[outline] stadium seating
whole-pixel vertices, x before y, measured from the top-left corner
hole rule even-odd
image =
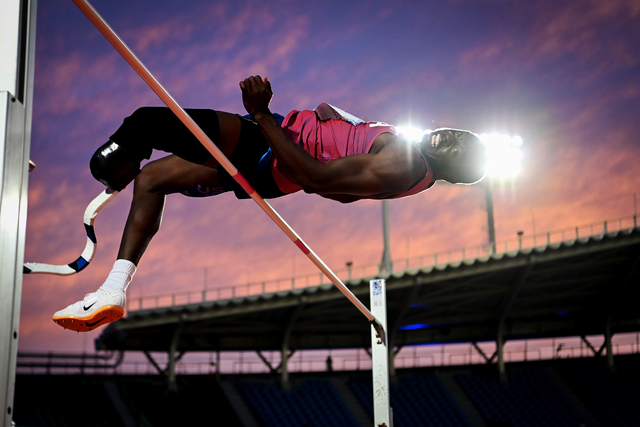
[[[113,426],[123,425],[121,418],[105,390],[104,384],[108,381],[115,382],[122,401],[126,402],[126,410],[139,426],[187,425],[212,425],[214,418],[229,427],[241,425],[216,382],[207,377],[189,377],[181,378],[176,388],[170,391],[164,379],[157,376],[146,376],[114,377],[65,375],[45,376],[19,375],[16,382],[14,420],[17,426],[76,426],[80,427]]]
[[[100,379],[84,376],[80,377],[74,376],[51,377],[47,376],[28,376],[17,376],[16,383],[14,405],[15,409],[13,419],[17,426],[69,426],[88,427],[121,425],[120,420],[108,397]]]
[[[518,427],[557,426],[576,427],[582,417],[560,390],[546,371],[542,368],[519,368],[508,371],[508,382],[501,382],[495,372],[491,373],[482,372],[456,375],[456,379],[460,385],[479,411],[488,422],[499,423]]]
[[[282,390],[275,384],[268,383],[244,382],[239,382],[239,388],[250,406],[256,419],[265,427],[273,426],[288,427],[316,426],[321,427],[329,425],[337,427],[359,427],[329,381],[325,380],[306,380],[290,391]]]
[[[615,372],[610,372],[603,362],[602,366],[587,370],[582,367],[572,365],[559,370],[562,376],[574,392],[605,425],[624,426],[638,425],[640,421],[640,369],[637,365],[633,364],[619,366]]]
[[[133,377],[126,378],[119,381],[119,387],[120,393],[128,404],[130,410],[139,421],[146,420],[150,426],[177,425],[213,425],[217,422],[226,426],[240,426],[240,423],[215,379],[205,376],[182,376],[174,388],[168,388],[166,381],[156,376],[156,382]]]
[[[280,389],[277,376],[268,374],[224,375],[225,390],[233,395],[234,408],[217,379],[207,375],[181,375],[174,387],[169,388],[165,377],[155,375],[17,375],[13,418],[17,426],[121,426],[125,417],[142,427],[173,425],[223,425],[227,427],[241,427],[242,423],[237,414],[251,414],[260,427],[307,427],[316,426],[357,427],[368,425],[373,416],[373,396],[371,372],[291,373],[291,390]],[[400,370],[390,387],[395,427],[447,426],[470,427],[481,415],[485,425],[521,427],[539,426],[578,427],[588,418],[590,424],[610,427],[638,425],[640,412],[640,355],[616,356],[616,372],[609,372],[604,358],[560,359],[507,365],[508,382],[500,382],[494,366],[452,367],[446,377],[455,379],[455,383],[440,381],[441,375],[428,368]]]

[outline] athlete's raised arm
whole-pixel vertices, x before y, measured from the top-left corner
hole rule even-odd
[[[397,195],[406,191],[426,175],[426,167],[415,156],[408,153],[406,145],[389,134],[389,141],[377,153],[359,154],[345,157],[325,163],[321,163],[308,153],[299,145],[290,140],[269,110],[269,104],[273,94],[270,83],[267,79],[263,80],[260,76],[252,76],[240,83],[244,105],[248,113],[257,121],[266,137],[278,161],[278,169],[286,176],[300,185],[305,192],[323,195],[335,195],[344,194],[358,196]]]

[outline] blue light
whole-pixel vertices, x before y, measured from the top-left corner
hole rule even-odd
[[[427,328],[431,326],[432,325],[426,324],[412,324],[410,325],[401,326],[399,329],[400,330],[411,330]]]
[[[556,313],[558,316],[564,316],[569,314],[569,311],[560,311]]]

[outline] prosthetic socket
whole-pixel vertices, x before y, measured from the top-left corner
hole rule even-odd
[[[140,172],[140,161],[135,161],[131,155],[122,147],[116,143],[110,140],[99,148],[94,154],[90,161],[90,170],[95,179],[96,179],[115,191],[120,191],[126,187]]]

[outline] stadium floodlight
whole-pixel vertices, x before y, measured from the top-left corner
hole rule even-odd
[[[495,231],[493,207],[493,179],[514,179],[520,172],[522,155],[520,148],[523,143],[522,137],[516,135],[514,136],[492,133],[494,134],[481,134],[480,138],[487,148],[488,160],[486,172],[487,176],[484,183],[488,224],[489,250],[490,254],[495,254],[496,250]]]
[[[522,145],[523,141],[521,137],[516,135],[514,136],[492,133],[494,134],[481,134],[480,138],[487,148],[488,157],[487,174],[490,177],[503,178],[512,178],[518,175],[521,170],[521,165],[522,153],[520,149]]]

